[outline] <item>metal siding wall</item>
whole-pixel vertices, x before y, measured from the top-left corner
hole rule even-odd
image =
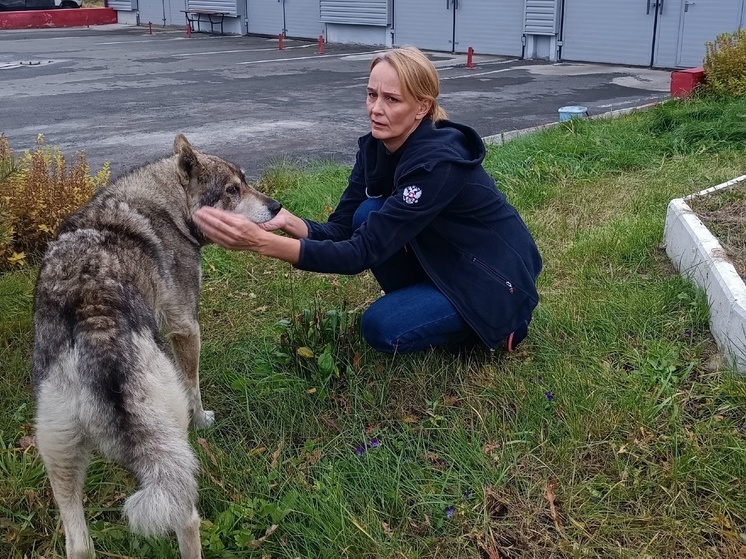
[[[320,21],[327,23],[334,23],[358,25],[384,26],[388,24],[389,20],[388,13],[388,0],[320,0]]]
[[[108,7],[109,7],[119,11],[130,11],[134,9],[131,0],[111,0],[107,3]]]
[[[189,10],[201,10],[221,12],[225,12],[233,16],[237,16],[237,9],[236,0],[169,0],[173,3],[182,3],[186,2]],[[184,9],[182,6],[177,9]]]
[[[524,23],[524,33],[538,35],[555,35],[558,30],[559,6],[557,0],[526,0],[525,16]]]

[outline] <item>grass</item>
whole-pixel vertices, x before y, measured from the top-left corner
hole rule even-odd
[[[542,299],[528,338],[514,354],[432,352],[413,356],[384,356],[366,348],[357,331],[356,317],[379,293],[369,274],[347,277],[303,273],[276,261],[210,247],[203,252],[202,337],[202,391],[207,409],[216,409],[217,427],[191,435],[201,463],[200,498],[204,557],[276,558],[549,558],[553,557],[682,558],[736,558],[746,553],[746,379],[717,364],[705,298],[673,272],[660,245],[667,201],[745,173],[746,100],[673,102],[614,120],[574,121],[490,150],[485,164],[534,232],[546,263],[539,284]],[[29,386],[33,270],[0,276],[0,396],[6,413],[0,417],[0,555],[15,558],[53,557],[64,550],[56,512],[31,436],[33,404]],[[178,557],[176,542],[131,536],[121,518],[121,504],[136,486],[128,473],[98,458],[91,466],[86,486],[86,506],[96,547],[106,557]],[[267,174],[262,186],[296,213],[322,219],[343,188],[348,170],[325,165],[300,170],[281,164]]]

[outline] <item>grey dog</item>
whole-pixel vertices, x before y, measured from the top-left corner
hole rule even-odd
[[[84,517],[83,485],[91,451],[95,448],[134,473],[141,487],[125,501],[124,512],[133,530],[148,536],[176,532],[182,559],[201,558],[196,473],[199,465],[187,437],[189,421],[196,428],[208,427],[215,420],[212,412],[203,410],[198,377],[200,338],[198,319],[201,247],[209,242],[191,218],[197,209],[207,205],[238,213],[258,223],[273,219],[282,205],[249,186],[241,170],[227,161],[195,150],[183,135],[174,140],[174,155],[135,169],[96,194],[87,205],[66,218],[46,252],[35,289],[33,376],[36,399],[36,438],[65,529],[67,558],[88,559],[95,555]]]

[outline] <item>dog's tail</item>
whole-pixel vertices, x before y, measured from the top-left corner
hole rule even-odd
[[[178,532],[182,528],[194,522],[198,490],[196,476],[198,465],[197,459],[187,441],[177,439],[168,442],[168,449],[161,449],[162,455],[150,457],[147,464],[142,462],[135,468],[142,488],[125,500],[124,511],[132,530],[146,536],[163,536],[172,531]]]

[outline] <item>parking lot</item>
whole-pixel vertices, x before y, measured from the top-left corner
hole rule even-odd
[[[169,153],[175,133],[183,133],[198,147],[233,160],[255,178],[263,168],[283,157],[295,161],[329,160],[351,165],[358,137],[368,131],[364,104],[369,62],[375,47],[327,44],[322,55],[316,42],[284,40],[284,49],[279,51],[277,38],[193,34],[189,39],[182,28],[153,29],[112,25],[86,28],[3,31],[0,35],[0,129],[17,152],[33,146],[39,133],[67,155],[83,149],[94,169],[109,160],[114,176],[129,168]],[[483,137],[556,121],[558,108],[567,105],[587,105],[590,115],[645,104],[668,96],[670,73],[666,71],[587,64],[554,63],[475,55],[473,69],[466,68],[466,55],[429,53],[442,77],[441,103],[453,119],[473,126]]]

